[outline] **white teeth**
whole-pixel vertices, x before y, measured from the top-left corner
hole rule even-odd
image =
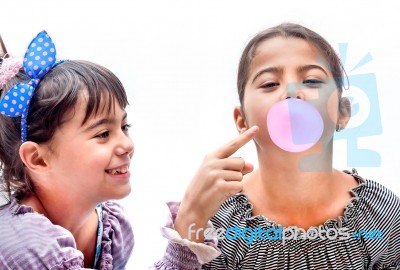
[[[127,166],[123,166],[125,167],[121,167],[116,169],[111,170],[107,170],[108,173],[115,175],[119,174],[123,174],[127,172],[128,171],[128,167]]]

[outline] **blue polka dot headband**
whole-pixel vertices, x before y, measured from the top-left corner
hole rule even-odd
[[[11,88],[7,93],[0,101],[0,113],[10,117],[21,117],[21,141],[25,143],[27,136],[27,117],[29,108],[29,104],[36,88],[38,86],[39,82],[48,71],[56,65],[63,61],[56,61],[56,52],[55,45],[46,31],[42,31],[32,40],[24,56],[23,65],[25,72],[30,79],[29,83],[19,83]]]

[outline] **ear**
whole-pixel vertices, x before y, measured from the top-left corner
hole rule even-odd
[[[237,129],[239,133],[243,133],[244,131],[248,129],[245,117],[241,106],[236,106],[234,110],[234,118]]]
[[[43,147],[36,143],[29,141],[23,143],[20,147],[19,152],[20,157],[24,164],[29,170],[33,172],[42,173],[48,170],[49,167],[45,159],[44,155],[45,151],[44,151]]]
[[[339,102],[339,112],[337,124],[339,125],[340,129],[344,129],[350,119],[351,115],[351,104],[348,98],[344,97],[342,97]]]

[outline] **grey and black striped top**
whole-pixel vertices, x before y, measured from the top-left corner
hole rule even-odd
[[[205,269],[396,269],[400,268],[400,202],[398,197],[381,185],[373,181],[362,179],[354,170],[353,174],[360,184],[352,190],[353,198],[346,207],[343,215],[335,220],[329,220],[322,225],[323,229],[336,228],[347,228],[350,233],[350,238],[344,239],[324,240],[320,238],[310,239],[286,240],[283,244],[283,241],[258,239],[249,245],[245,239],[229,240],[223,240],[218,245],[223,254],[202,268]],[[239,194],[226,201],[212,221],[215,227],[220,228],[239,227],[256,228],[260,226],[265,230],[278,225],[260,216],[252,216],[252,207],[245,194]],[[374,230],[383,232],[382,239],[366,239],[362,235],[360,239],[351,235],[362,230],[369,231]]]
[[[320,237],[313,239],[304,235],[304,239],[290,240],[277,240],[258,237],[252,241],[247,240],[242,237],[218,240],[218,247],[221,251],[221,255],[207,264],[194,266],[191,251],[187,248],[173,243],[169,243],[163,262],[158,264],[158,269],[194,269],[198,268],[218,270],[249,269],[297,269],[336,269],[341,270],[358,269],[400,269],[400,199],[395,194],[375,181],[362,179],[354,169],[352,174],[360,184],[351,190],[353,199],[346,205],[344,215],[334,220],[329,220],[313,230],[328,231],[330,235],[322,234],[324,239]],[[211,221],[216,228],[222,228],[226,231],[230,228],[248,228],[253,231],[259,230],[278,229],[278,225],[262,216],[252,216],[252,206],[245,194],[239,193],[225,201]],[[186,260],[186,267],[174,268],[174,265],[180,264],[178,260]],[[347,237],[334,237],[338,231],[347,231]],[[229,235],[234,236],[237,231],[230,231]],[[276,235],[270,231],[270,236]],[[287,236],[291,235],[288,231]]]

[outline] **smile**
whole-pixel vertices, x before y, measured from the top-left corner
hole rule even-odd
[[[115,168],[117,169],[106,170],[107,173],[114,175],[124,174],[128,172],[128,166],[123,166],[125,167]]]

